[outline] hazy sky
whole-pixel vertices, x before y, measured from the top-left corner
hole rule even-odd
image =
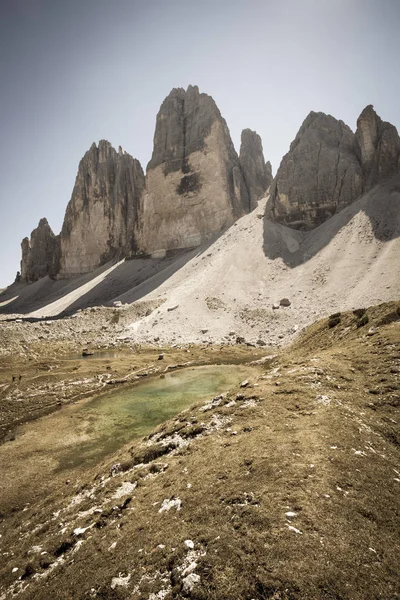
[[[373,104],[382,118],[400,127],[400,0],[0,0],[0,188],[1,192],[0,251],[0,288],[12,282],[19,267],[21,239],[29,234],[43,216],[47,217],[55,233],[59,233],[80,160],[93,142],[105,138],[115,146],[120,145],[145,165],[150,160],[156,115],[162,101],[172,88],[198,84],[200,91],[212,95],[228,124],[235,146],[239,150],[241,129],[251,127],[262,136],[265,158],[271,160],[274,172],[305,117],[312,110],[326,112],[344,120],[354,131],[357,117],[366,104]]]

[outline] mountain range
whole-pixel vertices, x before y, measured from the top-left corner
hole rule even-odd
[[[44,276],[63,278],[89,272],[111,260],[142,255],[163,256],[169,252],[198,246],[213,235],[227,229],[240,217],[253,210],[271,185],[265,217],[297,229],[312,229],[354,201],[378,183],[400,172],[400,139],[394,126],[382,121],[371,106],[367,106],[358,118],[355,135],[347,125],[329,115],[312,112],[305,119],[272,181],[271,165],[264,160],[261,138],[249,129],[243,131],[239,157],[235,151],[227,125],[213,99],[190,85],[187,90],[173,89],[164,101],[157,116],[153,153],[145,174],[139,162],[121,149],[116,150],[105,140],[92,145],[80,162],[74,188],[66,212],[60,235],[54,235],[46,219],[41,219],[37,228],[22,243],[21,279],[30,283]]]
[[[309,113],[273,178],[270,162],[265,162],[260,135],[248,129],[243,130],[239,156],[235,150],[226,123],[212,98],[190,85],[189,89],[173,89],[162,104],[156,120],[153,154],[145,174],[138,160],[104,140],[92,145],[79,164],[77,176],[60,235],[54,234],[45,218],[22,244],[21,272],[18,281],[1,294],[1,312],[23,313],[34,318],[54,317],[95,305],[153,300],[162,305],[157,311],[133,324],[121,334],[142,342],[217,341],[243,338],[252,343],[278,343],[295,335],[297,329],[330,312],[395,299],[400,291],[400,139],[394,126],[381,120],[370,105],[359,116],[355,133],[343,122],[323,113]],[[284,298],[290,301],[290,308],[272,308]]]

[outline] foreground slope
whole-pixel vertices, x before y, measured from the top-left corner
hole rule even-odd
[[[308,328],[291,348],[264,361],[264,371],[246,386],[188,410],[96,469],[54,488],[52,494],[16,513],[4,514],[0,542],[4,560],[0,574],[2,598],[43,599],[168,599],[189,597],[200,599],[348,600],[399,599],[400,540],[398,527],[400,471],[399,435],[400,307],[398,302],[369,308],[365,313],[339,315],[340,322],[331,328],[325,319]]]

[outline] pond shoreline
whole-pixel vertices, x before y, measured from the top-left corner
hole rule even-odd
[[[100,393],[107,393],[112,385],[124,387],[134,384],[144,378],[150,378],[172,370],[208,364],[246,364],[265,355],[268,350],[260,348],[250,348],[241,345],[233,346],[191,346],[187,348],[162,348],[142,347],[128,353],[124,347],[117,349],[113,348],[109,351],[116,354],[116,358],[100,358],[96,355],[84,358],[67,359],[63,355],[59,359],[48,357],[48,347],[43,349],[47,354],[33,358],[13,360],[9,358],[0,371],[0,407],[2,414],[0,425],[0,445],[13,439],[15,429],[25,423],[30,422],[56,411],[62,407]],[[21,374],[21,381],[11,382],[15,373]],[[159,360],[159,354],[163,354],[163,359]]]

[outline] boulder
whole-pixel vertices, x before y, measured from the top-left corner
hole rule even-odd
[[[90,356],[94,355],[94,352],[90,351],[88,348],[84,348],[82,351],[82,355],[83,357]]]
[[[175,310],[179,307],[179,304],[172,306],[167,308],[167,311],[170,312],[174,311]]]
[[[289,307],[291,304],[290,300],[287,298],[282,298],[280,301],[280,306],[285,307]]]

